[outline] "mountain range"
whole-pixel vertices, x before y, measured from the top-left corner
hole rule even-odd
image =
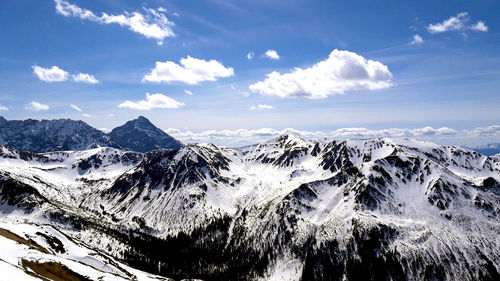
[[[108,147],[100,147],[79,151],[63,151],[36,153],[1,146],[0,154],[0,243],[10,250],[0,253],[0,268],[24,277],[41,276],[54,267],[80,280],[169,280],[193,279],[210,280],[500,280],[500,247],[498,241],[500,225],[500,155],[486,156],[467,149],[409,140],[378,139],[360,140],[307,140],[293,134],[286,134],[256,145],[238,148],[230,148],[209,144],[185,144],[173,149],[161,149],[143,153]],[[158,136],[147,129],[143,136]],[[124,136],[122,129],[112,135]],[[135,144],[133,140],[118,144]],[[127,129],[137,126],[127,123]]]
[[[163,131],[153,125],[149,120],[140,115],[137,119],[132,120],[121,126],[114,129],[108,134],[94,128],[82,121],[76,121],[68,119],[48,120],[42,120],[40,121],[31,119],[23,120],[10,120],[0,117],[0,145],[33,152],[48,152],[70,150],[82,150],[100,147],[109,147],[132,151],[145,152],[157,149],[169,149],[182,147],[181,143]]]
[[[475,151],[485,155],[489,156],[497,154],[500,154],[500,143],[490,143],[492,144],[488,144],[471,148]]]

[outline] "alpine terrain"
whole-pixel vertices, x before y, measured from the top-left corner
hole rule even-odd
[[[286,134],[259,144],[238,148],[230,148],[208,144],[181,144],[155,128],[147,119],[140,117],[105,135],[78,135],[83,141],[76,145],[60,141],[61,129],[52,129],[53,143],[35,145],[36,136],[42,137],[50,130],[29,119],[21,126],[36,126],[37,130],[23,129],[16,135],[7,129],[9,121],[2,120],[1,135],[4,146],[0,147],[0,279],[13,280],[162,280],[200,279],[205,280],[500,280],[500,155],[486,156],[470,150],[405,139],[329,140],[307,140],[295,134]],[[100,140],[99,145],[82,145],[88,140]],[[64,127],[75,128],[77,123],[69,122]],[[60,146],[62,151],[42,150]],[[176,148],[151,150],[171,145]]]
[[[119,145],[103,132],[94,128],[82,121],[76,121],[68,119],[50,120],[35,120],[31,119],[23,120],[7,120],[0,116],[0,144],[3,145],[33,152],[41,152],[67,150],[81,150],[104,146],[119,148]]]
[[[0,145],[4,145],[10,147],[35,152],[48,152],[70,150],[82,150],[100,147],[112,147],[130,151],[145,152],[162,148],[170,149],[174,148],[178,148],[182,146],[180,142],[152,124],[149,120],[141,116],[134,120],[132,120],[121,126],[114,129],[108,134],[94,128],[82,121],[76,121],[68,119],[44,120],[35,120],[31,119],[23,120],[7,120],[0,116]]]
[[[161,148],[179,148],[183,145],[178,141],[164,132],[164,131],[156,127],[146,118],[140,115],[137,119],[129,121],[125,124],[112,130],[109,135],[124,148],[134,151],[145,152]]]

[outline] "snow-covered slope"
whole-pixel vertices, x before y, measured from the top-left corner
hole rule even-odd
[[[51,226],[1,219],[0,224],[0,243],[1,247],[0,256],[0,280],[10,281],[17,280],[121,280],[144,280],[172,280],[134,269],[108,255],[97,252],[74,240],[64,233]]]
[[[208,144],[188,145],[172,150],[159,150],[141,154],[106,148],[77,152],[34,154],[3,148],[0,160],[0,203],[7,218],[27,217],[31,221],[51,224],[87,247],[122,260],[135,267],[171,278],[198,278],[210,280],[497,280],[500,276],[500,218],[500,156],[488,157],[466,149],[409,140],[376,139],[320,142],[305,140],[295,135],[284,135],[257,145],[233,149]]]

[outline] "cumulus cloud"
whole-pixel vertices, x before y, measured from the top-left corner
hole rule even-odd
[[[53,66],[50,68],[44,68],[36,65],[32,65],[33,73],[42,81],[50,83],[55,82],[62,82],[66,81],[70,78],[70,74],[68,72],[63,70],[57,66]],[[100,82],[92,75],[83,73],[80,73],[71,75],[73,82],[82,83],[96,84]]]
[[[185,94],[189,95],[193,95],[192,91],[188,90],[184,90]]]
[[[422,44],[424,41],[422,37],[419,35],[417,34],[413,36],[413,40],[412,40],[411,44]]]
[[[96,84],[100,82],[94,77],[95,76],[88,74],[80,73],[72,76],[73,81],[78,82],[92,84]]]
[[[258,143],[277,136],[291,133],[299,135],[307,139],[313,139],[317,140],[324,139],[332,140],[337,139],[362,139],[386,137],[393,138],[413,138],[425,140],[435,140],[443,138],[454,138],[459,134],[463,133],[447,127],[436,128],[430,127],[424,127],[415,129],[403,128],[393,128],[377,130],[372,130],[365,128],[342,128],[329,132],[300,130],[289,128],[278,130],[270,128],[253,129],[217,130],[211,130],[199,132],[185,131],[172,128],[165,130],[167,133],[187,143],[192,142],[212,142],[218,144],[233,146],[253,144]],[[500,135],[500,126],[498,126],[498,132]]]
[[[25,104],[25,109],[29,110],[38,111],[45,111],[49,110],[50,107],[48,105],[44,104],[34,101],[33,101],[26,105]]]
[[[343,51],[335,49],[330,54],[328,58],[308,68],[296,68],[292,71],[284,74],[274,71],[268,74],[266,79],[253,84],[249,86],[251,91],[265,95],[283,97],[281,98],[298,97],[303,97],[315,99],[320,98],[325,98],[330,95],[342,94],[348,91],[373,90],[382,89],[392,86],[391,79],[392,75],[387,66],[378,61],[368,60],[361,56],[355,53],[347,51]]]
[[[422,137],[441,136],[454,135],[458,133],[456,130],[446,127],[436,128],[428,127],[414,129],[400,128],[393,128],[378,130],[372,130],[364,128],[343,128],[330,132],[329,136],[336,138],[364,138],[387,137],[397,138],[410,137]]]
[[[146,93],[146,99],[133,102],[128,100],[118,105],[119,108],[126,108],[138,110],[149,110],[157,108],[168,109],[174,109],[182,107],[185,104],[160,93],[152,94]]]
[[[473,25],[469,24],[470,18],[468,12],[463,12],[451,17],[450,18],[439,23],[431,24],[427,25],[427,30],[431,33],[441,33],[451,31],[476,30],[474,31],[486,32],[488,29],[484,22],[480,21]]]
[[[474,129],[466,131],[467,134],[474,137],[499,137],[500,139],[500,125],[490,125],[492,126],[482,127],[478,127]]]
[[[265,57],[275,60],[279,60],[280,58],[279,54],[274,50],[267,50],[264,55]]]
[[[259,104],[256,106],[251,106],[250,109],[253,110],[261,109],[262,110],[274,109],[274,106],[269,105],[265,104]]]
[[[125,27],[134,32],[142,35],[150,39],[155,39],[160,46],[163,42],[164,38],[176,36],[172,29],[174,23],[169,21],[166,16],[166,10],[162,8],[154,9],[144,9],[145,13],[144,14],[137,12],[124,12],[123,14],[113,15],[103,13],[99,16],[90,10],[81,8],[64,0],[54,0],[56,7],[56,12],[66,17],[76,17],[83,20],[87,20],[104,24],[117,24],[123,27]]]
[[[155,68],[150,73],[145,75],[142,80],[144,82],[155,82],[157,83],[164,82],[168,83],[177,81],[192,85],[194,85],[204,81],[215,81],[219,78],[229,77],[234,75],[234,71],[232,67],[226,67],[216,60],[210,60],[208,61],[187,56],[188,57],[180,59],[180,65],[172,61],[160,62],[156,62]]]
[[[254,52],[249,52],[247,55],[247,59],[249,60],[253,59],[254,55],[255,55]]]
[[[452,144],[467,143],[487,143],[497,140],[500,136],[500,125],[494,125],[486,127],[479,127],[469,130],[464,130],[458,131],[447,127],[435,128],[429,126],[421,128],[392,128],[375,130],[364,128],[342,128],[329,132],[300,130],[289,128],[278,130],[270,128],[252,129],[216,130],[212,130],[196,132],[171,128],[164,130],[169,134],[186,143],[204,143],[208,142],[228,146],[241,146],[259,143],[283,134],[293,133],[312,140],[333,140],[356,139],[385,138],[384,137],[396,139],[407,138],[411,138],[420,140]]]
[[[1,105],[0,106],[0,111],[8,111],[9,110],[8,107]]]
[[[70,107],[80,112],[84,111],[83,110],[77,106],[73,104],[70,104]]]
[[[469,27],[472,30],[483,32],[487,32],[488,31],[488,27],[486,26],[484,22],[480,21],[477,22],[477,23]]]
[[[65,71],[56,66],[52,66],[51,68],[43,68],[39,66],[35,65],[32,66],[33,70],[33,73],[42,81],[50,83],[55,82],[62,82],[68,80],[69,76],[68,72]]]

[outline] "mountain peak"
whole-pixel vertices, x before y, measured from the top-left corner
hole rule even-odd
[[[145,116],[140,116],[136,119],[130,120],[123,125],[112,130],[109,135],[119,143],[123,148],[139,152],[146,152],[158,149],[173,149],[181,147],[181,143],[154,125]]]
[[[306,146],[310,143],[299,135],[293,132],[288,132],[283,134],[282,134],[264,143],[271,144],[275,144],[280,146],[284,146],[285,144],[289,144],[295,146],[297,145],[302,146]]]
[[[141,115],[142,116],[139,116],[135,119],[130,121],[134,122],[147,123],[153,125],[150,120],[145,117]]]

